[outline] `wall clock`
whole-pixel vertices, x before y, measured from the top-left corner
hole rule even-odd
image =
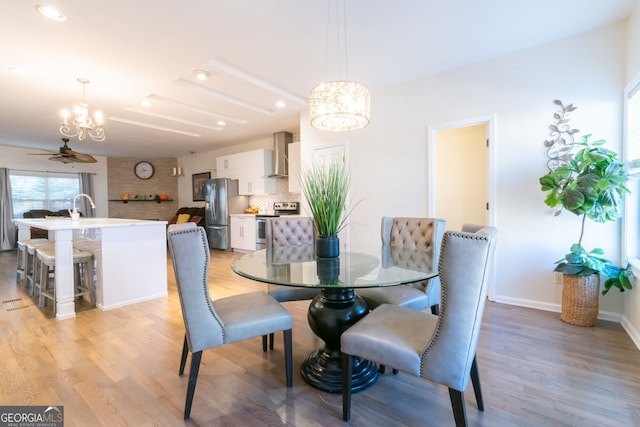
[[[146,161],[141,161],[136,164],[134,168],[134,172],[137,178],[145,180],[152,177],[154,173],[154,166],[150,162]]]

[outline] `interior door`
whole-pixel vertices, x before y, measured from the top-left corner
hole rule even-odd
[[[487,122],[473,125],[449,128],[437,130],[435,134],[435,216],[446,220],[446,228],[459,230],[464,223],[489,224],[489,212],[488,129]]]

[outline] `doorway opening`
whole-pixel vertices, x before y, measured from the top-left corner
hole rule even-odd
[[[446,219],[446,230],[459,230],[464,223],[495,225],[495,147],[496,143],[495,130],[495,116],[491,115],[454,122],[444,123],[429,126],[428,130],[428,216]],[[493,289],[494,280],[490,280],[489,299],[494,294]]]

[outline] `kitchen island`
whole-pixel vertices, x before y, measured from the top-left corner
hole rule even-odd
[[[93,252],[96,263],[96,304],[102,311],[167,295],[166,221],[157,221],[111,218],[82,218],[75,220],[68,218],[45,218],[41,219],[14,219],[19,226],[18,239],[30,239],[30,227],[48,230],[49,239],[55,242],[55,263],[56,317],[59,320],[75,317],[74,292],[73,246]]]

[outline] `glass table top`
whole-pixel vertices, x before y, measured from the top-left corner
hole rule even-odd
[[[300,287],[314,287],[321,288],[332,287],[359,288],[391,286],[428,279],[437,275],[437,265],[433,266],[433,254],[427,251],[408,249],[382,245],[358,248],[347,251],[342,248],[339,258],[315,258],[313,244],[288,246],[272,249],[265,249],[245,254],[235,259],[232,265],[233,271],[246,278],[271,284]]]

